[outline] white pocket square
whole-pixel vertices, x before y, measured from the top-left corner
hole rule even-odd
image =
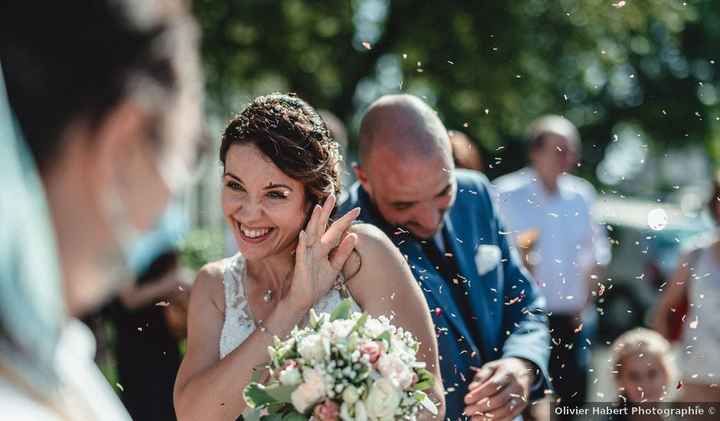
[[[501,253],[499,247],[495,245],[481,244],[476,251],[475,262],[478,273],[481,276],[491,271],[500,263],[501,257]]]

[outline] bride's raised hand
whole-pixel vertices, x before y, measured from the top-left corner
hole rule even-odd
[[[308,309],[313,305],[333,287],[346,261],[353,251],[357,241],[357,236],[352,233],[346,235],[347,230],[360,213],[360,208],[355,208],[333,223],[328,228],[328,222],[336,201],[335,195],[331,194],[325,201],[322,207],[315,205],[306,229],[300,232],[295,258],[295,264],[291,288],[287,297],[295,305],[303,309]]]

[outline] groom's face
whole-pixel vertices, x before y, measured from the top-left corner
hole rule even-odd
[[[435,157],[422,158],[411,156],[400,157],[394,153],[380,150],[370,156],[369,162],[356,169],[360,181],[374,202],[379,212],[388,223],[404,227],[415,236],[422,239],[430,238],[441,228],[444,215],[454,202],[456,191],[456,185],[453,173],[454,166],[451,158],[438,153]]]

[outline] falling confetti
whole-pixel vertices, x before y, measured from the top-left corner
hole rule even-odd
[[[363,47],[368,50],[372,50],[370,49],[372,48],[370,43],[366,41],[363,41],[362,44]]]
[[[692,329],[697,329],[699,321],[697,318],[695,320],[689,323],[689,328]]]
[[[648,222],[648,226],[655,231],[659,231],[663,230],[667,226],[668,220],[668,216],[665,210],[660,208],[657,208],[650,211],[647,218]]]

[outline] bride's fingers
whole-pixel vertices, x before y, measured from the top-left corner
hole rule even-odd
[[[331,193],[326,199],[322,207],[322,210],[320,214],[318,226],[317,224],[316,229],[316,234],[318,239],[322,238],[323,235],[327,229],[330,216],[334,208],[336,201],[335,193]]]
[[[311,213],[310,218],[306,227],[304,231],[306,236],[305,240],[307,245],[311,246],[317,242],[321,237],[316,235],[317,229],[318,224],[319,226],[319,213],[321,209],[319,205],[315,205]]]
[[[354,208],[332,224],[322,237],[322,242],[330,247],[331,249],[337,246],[345,233],[349,228],[360,213],[360,208]]]
[[[295,267],[300,269],[304,268],[305,264],[305,260],[307,256],[307,233],[302,229],[299,235],[298,242],[296,249],[295,258],[295,263],[296,261]]]
[[[336,271],[340,272],[345,264],[345,263],[352,253],[357,243],[358,238],[356,234],[352,233],[345,236],[345,237],[330,258],[330,264]]]

